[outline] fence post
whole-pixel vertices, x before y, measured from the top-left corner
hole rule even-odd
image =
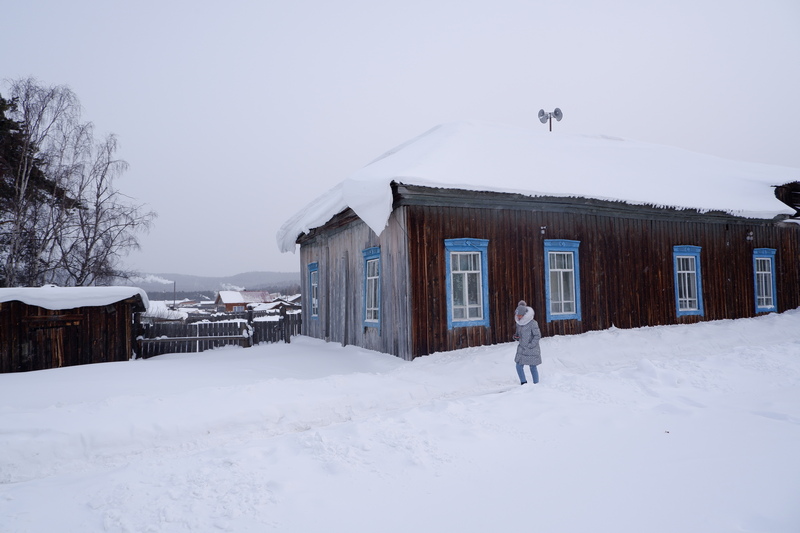
[[[252,334],[247,334],[249,330],[251,333],[253,329],[251,325],[253,322],[246,322],[240,324],[240,335],[244,338],[240,342],[240,346],[245,347],[253,347],[253,338]]]
[[[286,307],[282,306],[280,310],[280,314],[282,325],[282,330],[285,343],[291,343],[291,331],[288,318],[287,313]]]

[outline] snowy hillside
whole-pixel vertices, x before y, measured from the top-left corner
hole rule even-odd
[[[138,286],[148,292],[172,292],[174,287],[176,291],[218,291],[222,289],[233,290],[255,290],[267,287],[280,287],[299,284],[300,280],[299,272],[279,272],[259,271],[257,272],[249,272],[223,277],[206,277],[172,273],[160,274],[143,274],[128,280],[118,280],[118,284]]]
[[[409,362],[387,355],[300,337],[291,343],[241,348],[0,376],[0,530],[12,532],[176,532],[180,531],[289,532],[491,532],[495,531],[653,533],[798,532],[800,522],[800,310],[758,318],[628,330],[611,330],[542,340],[541,384],[519,387],[514,368],[512,343],[432,355]]]

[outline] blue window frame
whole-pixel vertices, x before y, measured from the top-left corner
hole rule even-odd
[[[462,239],[445,239],[445,247],[447,310],[448,329],[472,326],[489,326],[488,291],[488,240],[464,238]]]
[[[548,239],[544,241],[545,259],[545,275],[546,321],[575,319],[580,320],[582,315],[580,294],[579,241],[556,239]]]
[[[700,258],[701,247],[685,245],[673,246],[674,279],[676,310],[677,316],[695,315],[704,316],[704,307],[702,287],[702,278]]]
[[[773,312],[777,311],[775,267],[775,258],[776,250],[767,248],[758,248],[753,251],[754,284],[756,313]]]
[[[372,247],[362,251],[364,259],[364,302],[363,325],[366,327],[380,327],[380,275],[381,271],[380,256],[380,247]]]
[[[308,264],[309,288],[310,299],[309,304],[311,318],[318,318],[319,314],[319,266],[317,261],[312,263]]]

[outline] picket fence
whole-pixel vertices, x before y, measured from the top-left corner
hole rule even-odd
[[[260,317],[244,313],[245,317],[230,317],[218,316],[211,320],[191,322],[158,322],[151,324],[141,324],[140,334],[137,339],[138,357],[147,358],[168,353],[188,353],[199,352],[227,345],[237,345],[243,347],[249,347],[264,342],[290,342],[291,336],[300,334],[301,322],[300,314],[288,314],[270,317]]]

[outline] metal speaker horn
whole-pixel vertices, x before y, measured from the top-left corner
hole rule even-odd
[[[547,122],[549,118],[548,113],[546,113],[542,108],[538,113],[538,117],[541,123],[543,123],[543,124]]]
[[[554,118],[558,121],[559,121],[563,118],[563,114],[560,108],[555,108],[553,114],[552,114]],[[541,119],[541,111],[540,113],[540,121]]]

